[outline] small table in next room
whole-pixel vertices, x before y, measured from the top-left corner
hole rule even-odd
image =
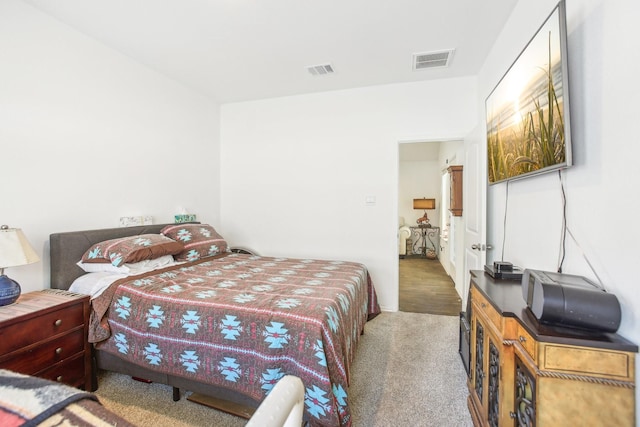
[[[413,243],[411,251],[411,255],[420,255],[429,259],[437,259],[439,252],[439,238],[440,228],[438,227],[419,225],[420,226],[411,226],[411,238]]]

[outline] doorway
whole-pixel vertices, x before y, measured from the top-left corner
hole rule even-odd
[[[449,269],[456,267],[450,260],[455,253],[450,247],[449,237],[452,231],[448,208],[449,197],[448,190],[443,184],[447,179],[447,165],[457,156],[464,145],[462,141],[424,141],[424,142],[399,143],[399,181],[398,196],[399,230],[402,225],[411,230],[403,255],[403,248],[399,240],[399,310],[404,311],[457,316],[461,308],[461,301],[452,278],[457,275]],[[413,200],[421,198],[435,199],[435,209],[427,211],[413,209]],[[415,220],[426,213],[431,226],[427,231],[419,228]],[[427,253],[427,247],[435,251]]]

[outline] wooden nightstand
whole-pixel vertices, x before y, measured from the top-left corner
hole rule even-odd
[[[47,289],[21,295],[16,303],[0,307],[0,368],[7,369],[56,381],[87,390],[93,390],[91,379],[91,356],[90,345],[87,339],[90,310],[88,296],[60,290]]]

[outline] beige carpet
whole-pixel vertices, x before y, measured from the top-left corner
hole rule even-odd
[[[472,426],[466,403],[466,375],[457,352],[458,344],[458,319],[450,316],[398,312],[394,313],[383,313],[366,324],[365,334],[361,338],[353,367],[349,395],[354,427],[368,426]],[[125,375],[103,372],[100,376],[97,394],[102,404],[135,424],[142,426],[216,426],[227,427],[245,426],[246,420],[188,401],[184,397],[178,402],[172,402],[172,388],[158,384],[146,384],[134,381]]]

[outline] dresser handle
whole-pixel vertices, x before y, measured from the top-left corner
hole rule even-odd
[[[57,327],[61,325],[62,323],[62,319],[59,319],[55,321],[54,324]]]
[[[63,349],[61,348],[57,348],[55,351],[56,354],[59,355],[63,352]]]
[[[62,382],[62,377],[61,375],[57,377],[56,376],[56,381],[58,382]]]
[[[482,301],[481,306],[483,309],[486,308],[487,305],[483,302]]]
[[[509,413],[510,418],[515,419],[517,418],[517,414],[515,412],[511,411]]]
[[[523,343],[526,341],[526,338],[523,336],[519,336],[519,340],[522,344]]]

